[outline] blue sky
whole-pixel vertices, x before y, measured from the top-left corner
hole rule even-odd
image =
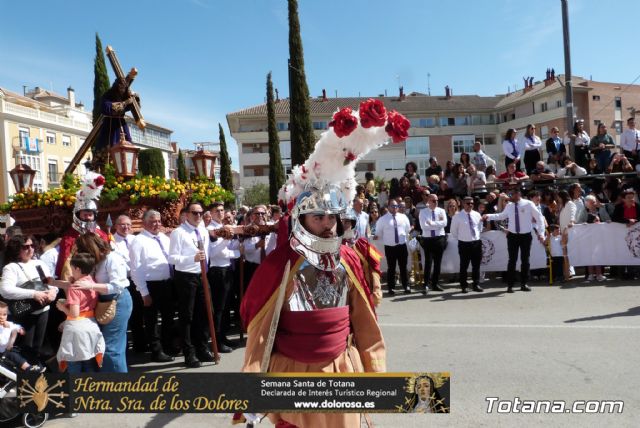
[[[226,127],[225,114],[264,102],[266,73],[270,71],[282,98],[288,95],[286,68],[288,53],[287,0],[111,0],[107,2],[84,0],[0,0],[0,86],[20,93],[23,85],[44,87],[63,94],[70,84],[76,91],[76,98],[91,107],[95,32],[116,50],[124,70],[137,66],[140,74],[133,87],[140,94],[146,120],[174,130],[173,139],[190,149],[196,141],[218,141],[218,121],[224,125],[234,164],[237,168],[237,148]],[[396,94],[400,83],[407,93],[414,91],[426,92],[428,73],[432,95],[441,95],[448,84],[456,95],[470,94],[493,95],[521,86],[523,75],[543,79],[546,67],[554,67],[559,75],[564,72],[560,0],[451,0],[298,0],[307,76],[311,95],[320,95],[324,87],[329,96],[346,96]],[[640,75],[639,37],[636,31],[640,7],[638,0],[569,0],[573,74],[602,81],[629,83]]]

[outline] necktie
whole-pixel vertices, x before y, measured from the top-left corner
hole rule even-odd
[[[469,211],[468,216],[469,224],[472,240],[475,240],[475,231],[472,219]]]
[[[431,219],[433,221],[435,221],[435,212],[436,211],[432,210],[432,214]],[[435,230],[433,229],[431,231],[431,237],[435,237],[436,236],[435,234]],[[431,226],[433,227],[433,225]]]
[[[394,229],[394,233],[395,243],[398,244],[399,244],[399,237],[397,220],[395,214],[391,217],[393,218]]]
[[[515,225],[516,233],[520,233],[520,226],[519,215],[518,206],[517,202],[514,203],[515,219]]]
[[[158,243],[165,258],[169,265],[170,277],[173,278],[174,274],[174,269],[173,265],[171,265],[169,261],[169,257],[166,251],[163,246],[159,236],[155,235],[154,238]]]
[[[126,240],[126,236],[123,240],[127,249],[128,251],[129,249],[129,244],[127,238]]]
[[[516,147],[515,141],[511,140],[508,141],[511,143],[513,151],[512,152],[513,157],[514,159],[518,157],[518,151]]]

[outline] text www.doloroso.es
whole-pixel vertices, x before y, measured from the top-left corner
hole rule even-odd
[[[624,402],[620,400],[577,400],[572,403],[568,403],[561,400],[521,400],[518,396],[511,400],[501,400],[497,397],[485,397],[488,404],[487,413],[491,413],[495,411],[498,413],[623,413]]]
[[[375,409],[375,402],[368,401],[364,402],[354,402],[331,400],[323,400],[322,402],[310,401],[294,402],[294,408],[299,409]]]

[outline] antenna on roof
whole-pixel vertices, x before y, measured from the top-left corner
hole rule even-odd
[[[427,94],[428,92],[428,96],[431,96],[430,87],[430,73],[427,73],[428,86],[427,90],[428,88]]]
[[[335,91],[335,98],[338,98],[338,93],[337,89],[333,90]]]

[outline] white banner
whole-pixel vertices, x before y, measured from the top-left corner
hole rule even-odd
[[[508,255],[506,233],[501,231],[489,231],[481,234],[483,253],[481,265],[481,270],[485,272],[501,272],[507,270],[508,259]],[[459,263],[458,244],[456,239],[448,236],[448,244],[442,259],[441,270],[442,273],[455,273],[459,272]],[[544,246],[538,240],[534,235],[532,242],[530,260],[530,269],[538,269],[547,267],[547,259]],[[384,255],[384,245],[379,241],[372,241],[380,251]],[[386,258],[383,257],[381,261],[381,271],[386,273],[387,267]],[[518,259],[516,270],[520,268],[520,260]]]
[[[631,227],[618,223],[599,223],[597,224],[582,224],[576,225],[569,229],[568,236],[568,253],[569,261],[572,266],[606,266],[619,265],[623,266],[634,265],[640,265],[640,225],[637,224]]]

